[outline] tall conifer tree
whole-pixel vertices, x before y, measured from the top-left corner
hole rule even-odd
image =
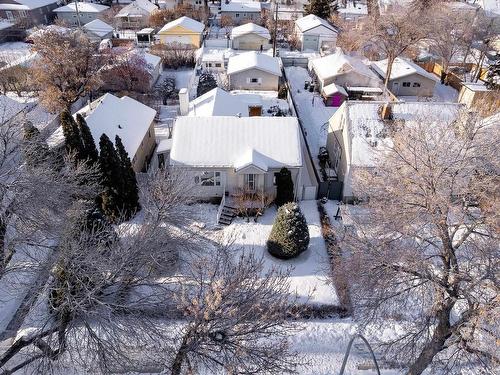
[[[82,155],[84,155],[83,145],[78,128],[77,124],[72,116],[69,111],[66,110],[61,113],[60,121],[61,119],[61,125],[63,132],[65,140],[65,147],[67,152],[75,152],[77,160],[82,160]]]
[[[308,3],[304,5],[304,10],[306,15],[313,14],[317,16],[326,20],[330,17],[331,11],[331,2],[328,0],[309,0],[309,2]]]
[[[83,153],[82,158],[87,159],[91,162],[94,163],[98,161],[98,153],[93,137],[89,128],[85,120],[81,114],[77,114],[76,119],[82,143],[83,149]]]
[[[102,134],[99,143],[100,148],[99,163],[101,171],[102,179],[101,183],[104,191],[101,196],[101,200],[102,210],[111,222],[115,222],[120,218],[123,213],[124,206],[123,202],[122,179],[123,179],[120,159],[112,143],[106,134]]]
[[[136,175],[133,169],[129,156],[124,147],[120,137],[117,135],[115,139],[115,144],[118,156],[119,157],[122,171],[123,183],[123,195],[124,207],[126,211],[128,217],[132,216],[134,213],[140,209],[138,190],[137,184]]]

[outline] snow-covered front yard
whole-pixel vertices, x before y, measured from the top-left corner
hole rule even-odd
[[[310,241],[308,250],[295,259],[285,261],[274,258],[266,251],[266,242],[271,230],[277,210],[273,207],[268,208],[263,216],[259,218],[257,224],[251,220],[248,224],[244,218],[236,218],[231,225],[224,227],[220,230],[215,230],[217,205],[199,204],[192,206],[198,222],[206,225],[205,235],[211,239],[223,243],[231,241],[236,252],[243,251],[255,251],[257,255],[263,255],[266,269],[277,267],[285,269],[292,267],[290,278],[291,291],[296,293],[304,302],[309,298],[308,303],[319,304],[338,305],[338,300],[333,285],[329,283],[328,275],[329,269],[328,258],[324,241],[320,231],[319,214],[317,210],[316,201],[301,201],[300,206],[306,218],[309,227]]]

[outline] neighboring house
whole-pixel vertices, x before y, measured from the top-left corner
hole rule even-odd
[[[57,15],[57,19],[64,21],[69,25],[74,26],[83,25],[91,21],[98,19],[109,7],[100,4],[84,2],[73,2],[63,6],[55,9],[54,11]]]
[[[172,149],[170,155],[170,166],[184,169],[190,175],[196,187],[193,193],[200,198],[207,199],[235,194],[242,190],[264,193],[274,197],[276,193],[275,174],[284,166],[291,171],[296,198],[300,200],[300,194],[302,190],[301,171],[303,163],[298,122],[296,117],[249,117],[219,116],[217,117],[178,117],[174,128]]]
[[[0,4],[0,19],[6,19],[10,21],[22,24],[24,26],[29,27],[37,25],[50,23],[54,17],[53,10],[57,8],[59,0],[2,0]]]
[[[77,112],[84,117],[90,129],[96,145],[99,150],[99,141],[102,134],[106,134],[113,143],[117,134],[120,137],[127,152],[131,160],[133,169],[137,173],[142,171],[146,171],[152,154],[156,145],[154,127],[155,110],[127,96],[119,98],[108,93],[83,108]],[[64,137],[61,126],[49,137],[47,143],[52,147],[57,147],[64,143]]]
[[[348,21],[356,21],[364,17],[368,16],[367,4],[362,2],[353,0],[353,1],[348,0],[344,5],[340,3],[337,11],[340,17]]]
[[[100,19],[96,19],[84,25],[83,28],[89,38],[90,39],[96,41],[100,41],[104,39],[108,39],[113,37],[113,27],[109,25]]]
[[[438,78],[410,60],[398,57],[394,60],[388,85],[388,89],[396,96],[406,96],[429,97],[433,96],[435,85],[438,80]],[[371,63],[371,65],[373,70],[384,80],[385,80],[387,68],[387,59]]]
[[[310,14],[295,21],[295,34],[299,42],[300,48],[303,51],[307,50],[318,51],[334,50],[335,48],[338,34],[338,29],[327,21],[315,15]]]
[[[320,91],[324,99],[326,105],[339,107],[348,94],[347,88],[354,91],[357,88],[378,88],[381,83],[379,77],[360,59],[356,57],[347,55],[342,52],[340,48],[337,48],[336,52],[321,58],[314,59],[310,63],[310,67],[317,79]]]
[[[149,26],[149,19],[151,15],[158,7],[152,2],[148,0],[135,0],[123,8],[116,14],[114,18],[118,21],[119,27],[123,29],[140,29]]]
[[[248,23],[243,25],[233,28],[231,32],[232,47],[233,49],[262,51],[271,47],[271,37],[269,31],[265,28],[261,26],[257,25],[253,23]]]
[[[229,16],[233,21],[237,25],[247,22],[251,22],[260,23],[262,19],[261,17],[262,9],[260,1],[241,1],[221,0],[221,16]]]
[[[392,144],[389,132],[394,130],[394,124],[399,122],[405,126],[411,126],[411,121],[422,120],[431,122],[452,121],[457,115],[461,105],[452,103],[422,102],[370,102],[348,101],[343,104],[330,119],[327,139],[330,167],[334,169],[339,179],[343,184],[342,198],[346,203],[351,201],[359,196],[353,183],[363,170],[376,167],[376,161]]]
[[[198,49],[201,46],[202,36],[205,26],[204,24],[186,16],[184,16],[166,24],[157,34],[162,44],[178,43],[191,46]]]
[[[179,93],[180,111],[180,116],[208,117],[217,116],[232,116],[249,117],[249,106],[236,96],[222,89],[217,87],[193,100],[190,102],[187,91]]]
[[[231,90],[252,90],[277,91],[279,87],[279,81],[282,74],[279,59],[262,53],[251,51],[230,57],[228,62],[227,75],[229,79],[229,86]]]
[[[154,42],[154,29],[152,28],[146,28],[142,29],[136,33],[136,42],[138,47],[147,47],[151,46]]]

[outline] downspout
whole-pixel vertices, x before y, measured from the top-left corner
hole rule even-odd
[[[298,193],[298,189],[301,182],[301,168],[297,168],[298,173],[297,174],[296,182],[295,187],[295,199],[297,202]]]

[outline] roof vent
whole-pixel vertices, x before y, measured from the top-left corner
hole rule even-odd
[[[239,118],[241,118],[242,114],[241,113],[237,113],[236,116]]]

